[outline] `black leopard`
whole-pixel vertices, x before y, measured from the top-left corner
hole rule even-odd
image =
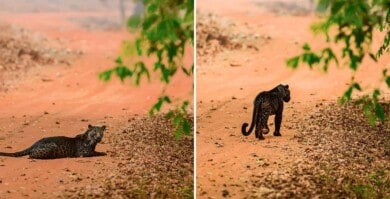
[[[289,86],[281,84],[269,91],[264,91],[258,94],[255,99],[251,126],[247,132],[246,129],[247,125],[248,127],[248,123],[244,123],[242,126],[242,134],[247,137],[252,131],[256,125],[255,134],[256,138],[262,140],[264,139],[263,134],[267,134],[269,132],[269,128],[267,124],[270,115],[275,115],[275,127],[274,136],[281,136],[280,129],[282,120],[283,108],[284,102],[290,102],[290,93]]]
[[[19,152],[11,153],[0,152],[0,156],[20,157],[21,156],[29,155],[29,158],[36,159],[50,159],[70,157],[85,157],[98,156],[105,155],[105,153],[94,151],[97,143],[101,142],[106,126],[96,126],[88,125],[88,130],[84,133],[78,135],[73,138],[62,136],[49,137],[43,138],[38,141],[28,148],[24,150]]]

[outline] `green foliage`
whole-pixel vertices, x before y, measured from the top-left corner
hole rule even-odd
[[[181,106],[173,110],[170,110],[166,115],[166,117],[172,120],[175,130],[175,135],[176,139],[180,139],[180,138],[183,133],[187,135],[189,135],[191,131],[190,120],[189,121],[187,110],[189,103],[188,101],[184,101]]]
[[[340,103],[343,104],[348,101],[351,100],[352,96],[352,93],[354,89],[360,91],[361,91],[361,88],[359,84],[358,83],[354,83],[350,85],[348,89],[347,89],[339,100]]]
[[[158,101],[155,103],[149,111],[149,115],[153,115],[155,112],[156,110],[156,112],[160,112],[162,106],[164,102],[169,103],[171,103],[171,99],[167,96],[161,96],[163,97],[159,97]]]
[[[328,70],[330,62],[334,61],[338,66],[341,59],[352,71],[357,71],[365,56],[377,61],[383,54],[389,53],[390,33],[390,2],[387,0],[356,0],[352,1],[338,0],[318,0],[317,10],[328,13],[327,17],[322,22],[313,24],[311,28],[315,33],[324,34],[326,37],[326,42],[336,44],[341,47],[341,54],[335,53],[331,47],[324,48],[318,52],[314,52],[308,44],[304,44],[302,54],[292,57],[285,62],[290,68],[297,68],[300,63],[306,64],[311,68],[317,66],[326,72]],[[373,89],[372,95],[363,97],[360,101],[363,105],[364,112],[368,117],[373,124],[377,119],[383,121],[385,117],[381,106],[378,101],[380,93],[380,89]],[[361,87],[355,80],[353,74],[351,84],[340,99],[340,103],[344,103],[352,99],[353,90],[362,91]],[[374,38],[373,33],[377,29],[385,33],[383,43],[376,52],[371,52],[371,46]],[[383,70],[383,80],[390,88],[390,77],[387,73],[387,70]]]
[[[360,185],[354,185],[350,188],[353,193],[355,193],[356,197],[359,198],[376,198],[376,194],[374,189],[370,186],[366,185],[362,185],[358,184]]]
[[[181,63],[184,54],[186,45],[190,44],[193,45],[194,29],[193,31],[194,21],[194,0],[183,0],[179,1],[173,0],[144,0],[145,11],[143,16],[132,16],[128,21],[128,26],[130,30],[136,30],[140,29],[140,35],[135,40],[136,51],[138,56],[155,56],[156,60],[154,64],[153,71],[159,71],[161,76],[161,81],[162,81],[168,84],[179,68],[189,76],[193,74],[193,67],[186,67]],[[125,77],[132,77],[132,75],[137,75],[141,76],[146,75],[146,73],[134,71],[134,74],[127,74]],[[142,61],[139,65],[144,65]]]
[[[384,198],[385,196],[390,197],[390,180],[387,176],[387,173],[383,170],[379,170],[370,176],[370,182],[376,190],[377,191],[380,198]]]
[[[303,47],[304,53],[301,55],[293,57],[287,60],[287,65],[294,69],[298,67],[300,61],[308,64],[310,68],[312,68],[316,65],[318,65],[322,64],[323,68],[321,68],[325,71],[327,71],[328,70],[330,61],[334,60],[333,61],[338,64],[338,61],[332,50],[333,49],[327,48],[323,49],[320,53],[316,53],[312,52],[310,47],[309,44],[305,43]]]
[[[388,32],[384,39],[384,43],[382,45],[379,49],[376,55],[376,57],[381,57],[379,56],[383,55],[383,53],[387,52],[387,54],[390,50],[389,46],[390,40],[390,32]]]
[[[366,183],[353,183],[348,186],[350,190],[354,193],[357,198],[368,198],[366,199],[375,198],[390,198],[390,181],[387,176],[387,173],[383,170],[378,170],[374,173],[367,176],[367,178]]]
[[[130,17],[127,23],[127,28],[138,35],[133,41],[125,42],[122,54],[115,61],[116,65],[114,68],[104,71],[99,74],[99,78],[104,81],[109,81],[113,73],[123,82],[129,77],[138,86],[144,77],[150,82],[150,71],[158,74],[161,82],[168,86],[172,78],[179,70],[188,76],[193,76],[194,65],[184,67],[183,60],[184,54],[188,45],[193,45],[194,39],[194,0],[142,0],[144,7],[144,14]],[[167,115],[171,116],[171,113],[176,113],[171,117],[176,128],[176,134],[180,133],[190,134],[189,122],[186,117],[187,111],[183,111],[180,107],[176,110],[172,111]],[[149,111],[150,115],[160,111],[164,103],[173,103],[169,97],[163,94]],[[151,66],[147,66],[144,61],[146,57],[151,57],[154,62]],[[131,57],[131,64],[124,61],[127,57]],[[183,102],[185,109],[188,105],[188,101]]]
[[[363,108],[363,111],[367,118],[368,118],[371,125],[374,125],[378,118],[379,119],[382,121],[386,120],[385,119],[385,114],[382,106],[380,105],[378,97],[379,97],[380,93],[381,92],[377,89],[375,89],[372,94],[371,96],[367,95],[362,96],[357,102],[357,104],[361,104]],[[345,93],[344,95],[341,97],[345,97]]]
[[[184,198],[188,199],[192,199],[194,198],[194,194],[193,191],[194,193],[193,189],[194,191],[193,187],[186,187],[182,189],[181,192],[181,196]]]

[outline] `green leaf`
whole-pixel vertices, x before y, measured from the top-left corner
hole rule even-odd
[[[311,69],[315,64],[317,64],[321,61],[321,57],[320,57],[317,55],[313,53],[309,52],[305,53],[304,53],[302,57],[303,58],[302,61],[308,64]]]
[[[379,49],[376,55],[377,58],[381,57],[386,51],[389,52],[390,48],[389,49],[390,43],[390,32],[389,30],[385,36],[383,43]],[[388,12],[389,15],[387,16],[390,16],[390,9]]]
[[[369,52],[369,56],[372,57],[370,58],[376,62],[378,61],[376,56],[374,54],[370,53]]]
[[[140,57],[142,54],[142,40],[140,39],[136,39],[135,43],[137,52],[137,53]]]
[[[151,4],[148,8],[148,12],[152,13],[156,11],[158,7],[156,4]]]
[[[286,64],[290,67],[294,69],[298,67],[298,65],[300,57],[298,56],[291,58],[287,60]]]
[[[160,63],[162,62],[156,62],[154,65],[154,69],[153,70],[155,71],[160,68],[162,64]]]
[[[378,102],[378,98],[380,95],[380,90],[376,89],[373,91],[373,97],[374,103],[377,103]]]
[[[160,38],[158,36],[157,31],[156,29],[153,29],[149,30],[144,33],[147,39],[151,45],[155,44]]]
[[[344,94],[344,95],[346,98],[348,102],[351,98],[351,96],[353,91],[353,87],[349,87],[345,93]]]
[[[331,12],[333,15],[338,13],[344,5],[345,3],[345,1],[334,1],[334,2],[331,7]]]
[[[165,48],[167,51],[168,57],[168,61],[171,62],[172,62],[174,57],[176,57],[177,53],[177,49],[178,49],[176,45],[175,46],[174,42],[170,42],[170,43],[168,46],[167,44]]]
[[[164,103],[171,103],[171,101],[169,97],[165,95],[166,96],[162,96],[158,98],[158,100],[149,111],[149,115],[153,115],[155,111],[159,112]],[[171,115],[166,115],[167,117],[172,115],[173,113],[169,114]]]
[[[359,84],[357,83],[355,83],[352,85],[354,89],[356,89],[360,91],[362,91],[362,90]]]
[[[133,74],[133,72],[129,70],[130,69],[125,66],[119,66],[115,68],[115,71],[117,75],[120,79],[123,82],[126,77],[131,77]]]
[[[310,50],[310,47],[308,43],[305,43],[303,47],[302,46],[303,50],[308,51]]]
[[[361,91],[361,88],[359,84],[357,83],[353,83],[353,85],[352,83],[344,93],[342,97],[340,98],[339,102],[342,104],[346,102],[351,100],[352,93],[354,89]]]
[[[163,102],[164,101],[168,103],[171,103],[171,101],[169,97],[168,96],[164,96],[163,98]]]
[[[355,38],[355,42],[358,47],[360,47],[365,39],[366,39],[366,35],[364,31],[363,32],[362,28],[356,28],[353,30],[353,34]]]
[[[182,132],[180,128],[176,128],[175,133],[175,139],[178,140],[181,138]]]
[[[333,53],[332,49],[328,48],[327,48],[322,51],[324,52],[322,53],[327,54],[327,58],[329,59],[330,62],[330,60],[334,60],[337,66],[339,64],[338,60],[334,53]]]
[[[382,107],[378,102],[376,105],[375,111],[376,109],[376,116],[382,121],[384,121],[385,117],[385,115]]]
[[[182,117],[179,115],[175,117],[174,116],[173,123],[175,127],[178,127],[182,120]]]
[[[360,61],[361,63],[362,56],[355,56],[352,52],[351,50],[349,53],[350,60],[350,64],[349,67],[354,71],[356,71],[358,68]]]
[[[332,0],[319,0],[317,6],[317,8],[316,8],[318,12],[325,12],[330,5],[330,1]]]
[[[191,76],[193,72],[193,64],[190,69],[186,69],[185,67],[182,67],[182,71],[188,76]]]
[[[163,65],[162,64],[160,68],[162,75],[161,80],[166,83],[168,84],[170,81],[170,77],[174,75],[176,71],[176,68],[172,67],[168,68]]]
[[[123,64],[122,59],[119,55],[115,60],[115,63],[119,65],[122,65]]]
[[[385,80],[388,87],[390,88],[390,76],[387,76]]]
[[[145,62],[139,61],[141,62],[137,62],[134,66],[135,66],[135,70],[134,70],[136,74],[136,82],[135,80],[136,85],[139,85],[141,80],[142,76],[146,76],[149,81],[150,81],[150,76],[149,71],[146,67],[144,63]]]
[[[103,81],[109,81],[112,73],[112,70],[107,70],[105,71],[104,71],[100,73],[99,74],[99,79]]]
[[[187,113],[187,108],[189,104],[189,102],[188,101],[184,101],[181,107],[181,111],[182,109],[183,113]]]
[[[134,15],[130,17],[127,22],[127,26],[132,29],[135,29],[139,27],[141,23],[141,16],[138,15]]]
[[[155,104],[155,110],[160,111],[163,104],[163,102],[164,101],[160,100]]]
[[[155,46],[151,46],[151,47],[147,49],[147,54],[146,52],[147,56],[149,56],[154,53],[156,52],[157,48]]]
[[[190,125],[188,120],[186,119],[184,119],[183,122],[183,132],[188,135],[188,133],[189,135],[191,130],[190,129]]]
[[[160,49],[156,51],[156,53],[158,60],[158,64],[159,62],[161,66],[162,56],[162,55],[164,51],[161,49]]]
[[[168,23],[166,21],[162,21],[158,24],[157,29],[157,38],[160,40],[164,40],[167,36],[169,34],[169,30]]]
[[[146,18],[145,19],[143,22],[142,27],[144,31],[149,30],[147,29],[152,28],[153,25],[158,21],[159,17],[157,14],[152,14],[150,15]]]
[[[187,11],[187,14],[192,13],[193,13],[194,9],[195,1],[193,0],[187,0],[187,5],[186,3],[187,9],[186,7]]]

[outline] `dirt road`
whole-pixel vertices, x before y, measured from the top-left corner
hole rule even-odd
[[[211,1],[197,1],[198,16],[206,16],[202,21],[212,20],[227,27],[224,33],[229,34],[255,38],[251,44],[256,47],[245,47],[234,50],[223,49],[218,53],[205,55],[197,58],[197,190],[197,198],[218,198],[223,197],[242,198],[253,196],[261,197],[261,190],[259,186],[254,191],[250,179],[254,176],[261,176],[271,172],[283,172],[287,165],[303,158],[305,147],[292,139],[299,129],[294,129],[295,124],[300,123],[307,114],[314,110],[316,103],[324,101],[334,103],[346,88],[350,78],[348,69],[344,67],[337,69],[333,66],[327,75],[320,71],[314,72],[304,67],[296,71],[287,68],[285,64],[286,59],[301,52],[301,46],[306,42],[313,44],[316,48],[323,46],[322,39],[313,36],[309,29],[309,25],[317,20],[311,11],[309,1]],[[254,97],[261,91],[270,90],[280,83],[290,84],[292,102],[286,104],[281,131],[283,137],[276,137],[272,136],[274,120],[272,116],[269,122],[271,130],[270,134],[266,136],[264,141],[258,141],[253,134],[245,138],[241,133],[241,124],[251,121]],[[357,76],[362,82],[365,88],[378,85],[377,81],[382,67],[389,67],[390,57],[386,55],[378,64],[366,59]]]
[[[34,68],[30,70],[19,79],[15,79],[8,91],[0,93],[0,150],[9,152],[24,149],[40,138],[55,135],[73,136],[86,130],[88,124],[100,125],[104,124],[108,126],[103,143],[98,145],[97,151],[107,151],[112,150],[106,141],[112,133],[123,129],[128,120],[135,115],[146,115],[149,109],[161,92],[162,86],[158,81],[153,81],[148,85],[145,81],[142,86],[136,87],[128,82],[120,83],[116,77],[108,83],[101,82],[98,78],[98,73],[113,66],[120,49],[120,45],[122,41],[133,37],[115,23],[119,15],[112,5],[107,7],[97,1],[93,3],[63,3],[67,6],[50,7],[53,3],[49,2],[40,5],[29,2],[22,2],[20,7],[12,3],[0,2],[7,5],[0,14],[0,20],[13,25],[21,27],[61,44],[66,49],[72,52],[81,52],[79,57],[73,60],[69,60],[69,64],[56,64]],[[31,160],[26,157],[20,158],[0,158],[0,198],[19,198],[23,197],[38,198],[49,198],[60,195],[63,190],[70,187],[86,185],[89,176],[105,175],[102,168],[108,169],[115,164],[109,156],[93,158],[49,160],[47,161]],[[192,79],[179,75],[173,81],[167,92],[177,97],[191,98]],[[185,61],[188,65],[192,63],[192,55],[188,55]],[[52,9],[45,10],[45,5]]]

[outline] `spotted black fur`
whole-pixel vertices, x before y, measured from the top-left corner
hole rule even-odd
[[[38,141],[28,148],[24,150],[19,152],[11,153],[0,152],[0,156],[20,157],[21,156],[29,155],[30,158],[37,159],[50,159],[70,157],[83,157],[98,156],[105,155],[105,153],[97,152],[95,150],[96,145],[102,140],[103,133],[106,127],[104,125],[100,127],[96,126],[88,125],[88,129],[85,133],[77,135],[73,138],[63,136],[59,136],[43,138]]]
[[[274,136],[281,136],[280,130],[282,119],[283,108],[284,102],[290,102],[290,93],[289,86],[281,84],[269,91],[265,91],[258,94],[255,99],[254,103],[254,107],[251,126],[247,132],[246,129],[247,125],[248,127],[248,123],[244,123],[242,126],[242,134],[247,137],[252,131],[255,126],[256,126],[255,134],[257,138],[262,140],[264,139],[263,134],[267,134],[269,132],[269,128],[267,124],[270,115],[275,115],[275,127]]]

